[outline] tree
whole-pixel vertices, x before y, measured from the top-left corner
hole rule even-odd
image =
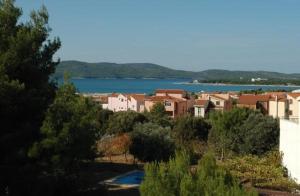
[[[11,191],[18,191],[22,192],[21,186],[26,186],[27,178],[32,176],[23,174],[32,165],[27,156],[28,150],[34,141],[40,137],[39,130],[43,120],[45,111],[54,98],[56,86],[54,82],[50,80],[50,76],[55,70],[55,68],[59,61],[53,61],[53,56],[60,47],[60,42],[58,38],[49,41],[50,29],[48,25],[48,14],[44,6],[38,11],[33,11],[28,22],[19,22],[22,12],[20,8],[15,7],[13,0],[0,0],[0,121],[1,125],[0,136],[0,151],[1,155],[0,162],[1,183],[0,188],[0,195],[5,189]],[[29,172],[33,175],[34,172]]]
[[[217,196],[230,195],[234,196],[245,195],[257,195],[257,193],[251,190],[247,192],[242,188],[234,177],[232,177],[230,173],[217,165],[213,154],[209,153],[204,155],[197,166],[196,171],[192,171],[190,168],[189,156],[184,152],[177,153],[175,158],[166,163],[154,163],[146,164],[145,169],[145,176],[140,188],[141,196],[168,195],[181,196],[190,195],[204,195]]]
[[[210,120],[212,127],[209,134],[209,140],[208,138],[209,144],[210,144],[214,147],[215,151],[220,154],[221,159],[222,161],[227,152],[228,151],[232,150],[233,147],[234,149],[235,144],[239,142],[238,131],[239,133],[239,128],[243,123],[243,121],[247,119],[251,112],[255,112],[254,111],[247,109],[237,108],[235,108],[230,111],[225,112],[221,113],[222,112],[216,112],[212,114],[211,113]]]
[[[225,152],[229,153],[242,154],[254,154],[258,155],[263,154],[275,147],[278,143],[279,137],[279,128],[278,121],[272,118],[264,115],[257,111],[246,109],[236,108],[231,111],[220,113],[215,113],[210,117],[212,128],[209,135],[209,143],[213,146],[216,151],[221,154],[221,159],[223,159],[226,154]]]
[[[120,111],[122,112],[117,112],[110,116],[107,129],[107,133],[112,134],[118,134],[122,133],[131,132],[136,124],[139,123],[143,123],[146,119],[146,118],[143,114],[132,111]]]
[[[209,128],[210,130],[210,125],[202,118],[194,117],[189,115],[176,119],[173,129],[173,132],[177,141],[182,144],[186,144],[193,140],[207,141],[208,134]]]
[[[174,153],[175,146],[170,134],[170,129],[162,127],[156,124],[150,123],[146,123],[142,124],[137,124],[134,129],[134,131],[130,134],[131,138],[131,144],[129,150],[132,155],[142,161],[167,161]]]
[[[237,153],[242,154],[248,154],[261,155],[271,150],[279,144],[279,134],[280,130],[278,120],[275,119],[269,116],[265,116],[259,113],[260,114],[250,114],[248,118],[244,122],[240,128],[239,135],[241,143],[236,145]]]
[[[154,104],[151,109],[150,112],[146,112],[145,114],[147,117],[149,121],[162,126],[165,127],[171,127],[172,125],[172,123],[169,117],[166,112],[164,104],[160,102],[158,102]]]
[[[98,137],[96,137],[99,127],[99,123],[96,118],[97,114],[97,105],[89,99],[76,94],[76,88],[71,84],[65,84],[58,89],[54,102],[47,111],[46,116],[41,129],[41,133],[42,137],[40,141],[35,143],[29,152],[30,157],[38,159],[41,165],[51,174],[57,171],[65,173],[72,172],[72,169],[76,168],[81,161],[93,159],[95,154],[95,143]]]

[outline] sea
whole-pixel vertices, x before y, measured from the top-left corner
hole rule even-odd
[[[157,89],[183,89],[190,92],[212,92],[219,91],[223,92],[228,91],[254,90],[256,89],[269,90],[277,90],[281,89],[286,90],[295,90],[300,89],[300,87],[295,86],[265,85],[235,85],[217,84],[189,83],[190,81],[186,79],[108,79],[86,78],[75,78],[70,80],[76,87],[79,93],[110,93],[114,92],[123,93],[153,93]],[[61,83],[61,81],[58,82]]]

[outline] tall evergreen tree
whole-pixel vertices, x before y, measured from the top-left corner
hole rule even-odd
[[[57,37],[52,40],[49,39],[49,34],[51,30],[48,25],[48,14],[46,8],[44,7],[37,11],[32,11],[29,22],[20,22],[19,20],[22,14],[22,10],[14,5],[14,0],[0,0],[0,122],[1,126],[0,133],[0,181],[1,183],[0,192],[12,190],[15,185],[16,176],[23,176],[24,168],[28,168],[29,163],[27,154],[29,148],[36,139],[40,138],[39,129],[44,118],[44,114],[48,106],[53,100],[54,94],[56,87],[55,83],[49,79],[54,70],[59,61],[54,61],[53,56],[60,47],[60,41]]]

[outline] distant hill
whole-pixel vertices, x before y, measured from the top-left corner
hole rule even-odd
[[[120,64],[103,62],[99,63],[89,63],[77,61],[62,61],[58,66],[56,70],[55,77],[63,77],[64,72],[68,72],[71,77],[96,78],[158,78],[162,79],[169,78],[183,79],[214,80],[224,80],[228,81],[231,80],[235,81],[240,80],[248,81],[252,78],[265,78],[273,80],[300,80],[300,74],[285,74],[276,72],[258,71],[237,71],[219,70],[215,69],[196,72],[189,71],[177,70],[154,64],[148,63],[132,63]]]

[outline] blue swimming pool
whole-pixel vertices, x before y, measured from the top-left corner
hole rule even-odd
[[[113,180],[112,183],[116,184],[125,185],[137,185],[141,184],[142,181],[144,177],[144,172],[142,171],[136,170],[118,177]]]

